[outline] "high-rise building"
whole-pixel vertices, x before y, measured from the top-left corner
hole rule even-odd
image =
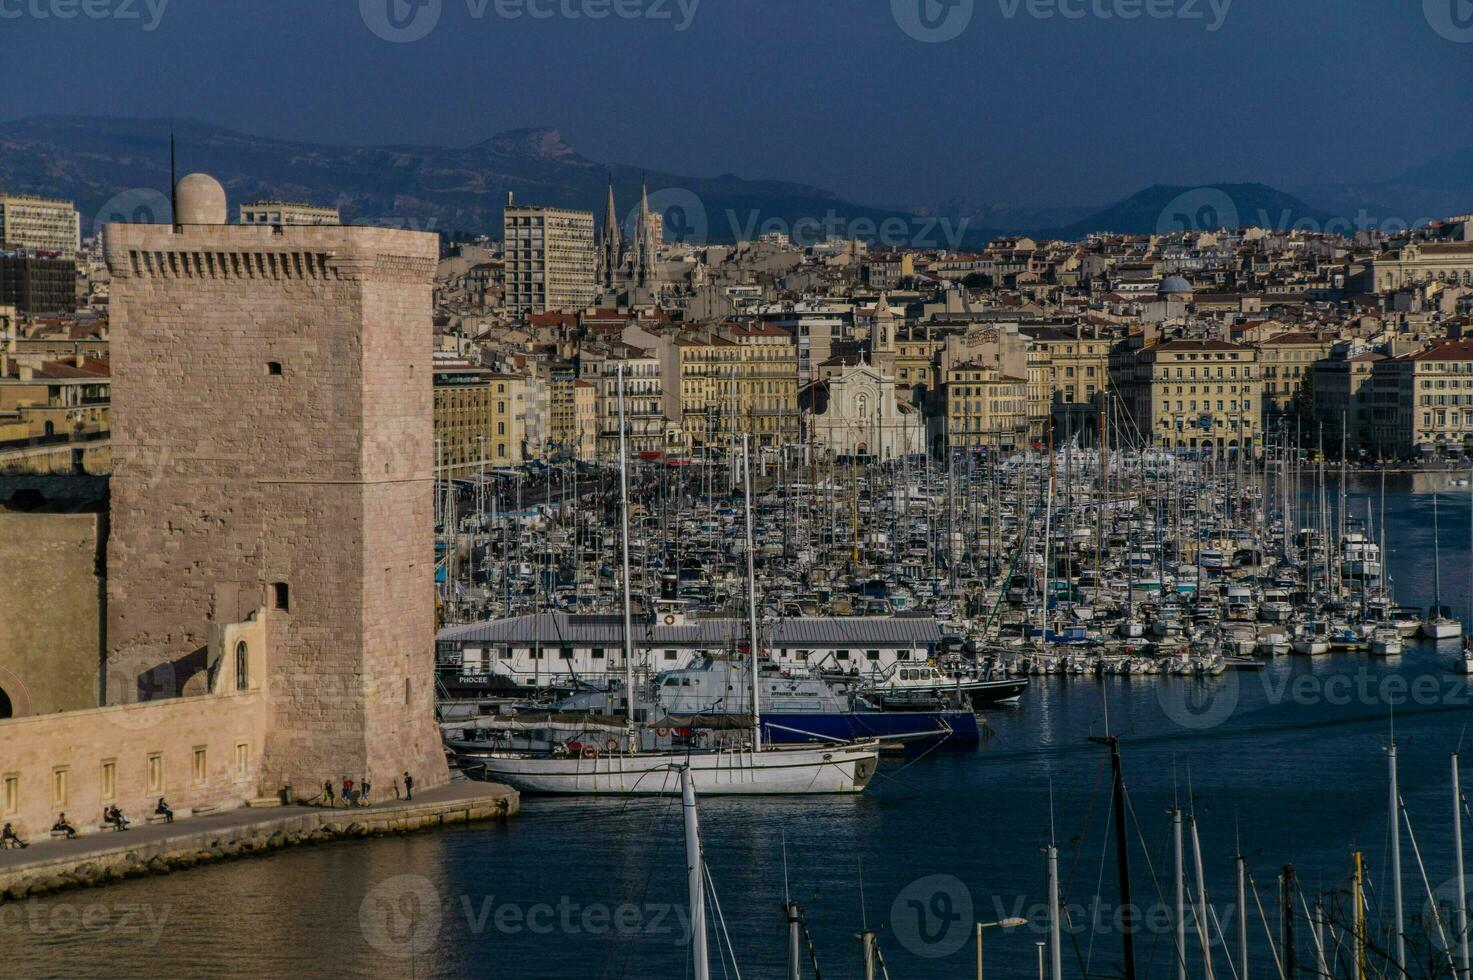
[[[0,254],[0,304],[11,306],[24,314],[57,313],[70,313],[76,308],[77,272],[75,259],[13,252]]]
[[[268,200],[242,204],[239,209],[239,220],[241,224],[298,225],[337,225],[341,223],[339,209],[302,203]]]
[[[112,277],[113,453],[108,571],[106,684],[110,700],[131,701],[210,691],[220,670],[242,691],[264,691],[259,730],[239,732],[241,750],[260,738],[259,785],[271,793],[289,784],[307,795],[325,779],[351,774],[384,787],[406,770],[426,788],[449,778],[434,718],[432,281],[439,253],[434,235],[376,228],[228,225],[225,191],[210,177],[193,174],[178,183],[176,224],[109,224],[104,251]]]
[[[75,258],[80,245],[80,225],[77,210],[71,201],[45,198],[33,196],[0,194],[0,251],[27,251],[56,253],[66,258]]]
[[[504,213],[504,253],[505,305],[514,315],[586,308],[596,296],[593,212],[541,207],[517,206],[509,201]]]

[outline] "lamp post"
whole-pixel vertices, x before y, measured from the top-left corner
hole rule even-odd
[[[983,929],[998,927],[1005,929],[1026,925],[1028,920],[1020,917],[1014,917],[986,923],[976,923],[976,972],[977,980],[983,980]]]

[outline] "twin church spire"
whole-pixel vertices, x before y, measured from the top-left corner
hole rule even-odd
[[[610,293],[633,287],[645,288],[653,285],[656,278],[656,245],[649,204],[647,180],[642,184],[640,205],[632,236],[626,247],[621,241],[620,223],[616,206],[612,175],[609,179],[605,214],[597,245],[597,278],[600,288]]]

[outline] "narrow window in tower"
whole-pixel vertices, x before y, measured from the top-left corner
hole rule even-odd
[[[281,362],[271,361],[267,363],[267,374],[270,376],[282,376],[283,371]]]
[[[289,587],[287,583],[283,582],[277,582],[272,585],[274,607],[278,610],[286,612],[290,612],[290,604]]]

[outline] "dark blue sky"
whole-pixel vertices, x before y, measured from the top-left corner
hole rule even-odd
[[[1473,144],[1473,1],[1458,0],[945,0],[806,0],[700,0],[686,30],[680,0],[411,0],[362,0],[304,0],[168,0],[155,30],[145,30],[162,0],[0,0],[0,119],[52,112],[194,117],[266,135],[349,143],[406,142],[469,144],[508,128],[553,124],[585,156],[678,172],[801,180],[867,203],[911,204],[958,195],[995,204],[1102,204],[1156,182],[1261,181],[1290,189],[1310,183],[1387,177],[1453,146]],[[428,36],[408,43],[386,42],[367,27],[391,3],[411,34],[440,14]],[[898,25],[932,23],[957,37],[934,44],[913,39]],[[597,11],[600,4],[642,16],[569,19],[560,10]],[[527,4],[545,4],[555,16],[534,20]],[[926,3],[930,21],[916,19],[915,4]]]

